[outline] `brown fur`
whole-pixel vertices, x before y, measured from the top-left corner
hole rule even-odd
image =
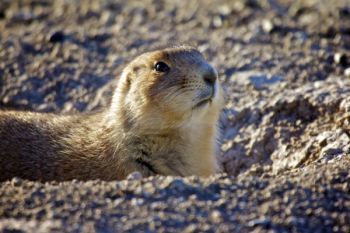
[[[211,101],[200,107],[196,107],[202,93],[208,91],[208,86],[203,79],[203,74],[216,72],[204,59],[198,51],[190,47],[176,47],[143,54],[135,59],[125,68],[119,81],[110,107],[102,112],[69,116],[28,112],[6,111],[0,112],[0,180],[6,180],[16,176],[32,180],[46,181],[50,180],[91,179],[99,179],[108,180],[125,178],[131,172],[138,171],[144,176],[159,174],[184,176],[191,175],[207,176],[213,174],[216,169],[215,151],[217,132],[217,122],[220,110],[223,104],[223,98],[220,84],[216,81],[215,94]],[[155,71],[153,67],[156,61],[162,61],[170,65],[170,71],[164,74]]]

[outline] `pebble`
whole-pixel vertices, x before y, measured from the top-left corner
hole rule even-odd
[[[269,20],[264,20],[262,23],[262,27],[263,31],[267,33],[271,33],[274,29],[274,24]]]
[[[22,183],[22,179],[21,179],[17,177],[13,178],[11,182],[14,187],[17,187],[21,185]]]
[[[348,68],[346,68],[344,72],[344,75],[348,77],[350,77],[350,67]]]
[[[221,5],[218,9],[218,11],[221,15],[226,16],[230,15],[232,12],[232,10],[229,5]]]
[[[137,171],[131,173],[127,176],[127,180],[141,180],[143,177],[141,173]]]
[[[346,55],[342,53],[336,53],[334,56],[334,60],[336,64],[341,64],[339,65],[345,66],[347,65],[348,59]]]
[[[216,15],[218,16],[214,16],[213,19],[213,26],[216,28],[218,28],[222,26],[223,25],[223,21],[221,17],[222,16]]]
[[[215,223],[220,223],[222,220],[222,215],[220,211],[216,210],[214,210],[211,214],[210,216],[211,220]]]
[[[284,77],[279,75],[274,75],[262,73],[254,70],[249,70],[251,71],[237,72],[230,78],[234,80],[238,83],[242,85],[249,85],[253,86],[256,90],[260,90],[279,83],[283,81]]]
[[[263,219],[258,219],[252,220],[248,222],[248,226],[253,227],[260,225],[266,226],[266,227],[271,224],[271,220],[266,218],[261,218]]]

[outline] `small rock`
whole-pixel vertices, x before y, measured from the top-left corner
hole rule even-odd
[[[22,179],[21,179],[17,177],[16,177],[12,179],[11,184],[16,187],[20,186],[22,183]]]
[[[252,220],[248,222],[248,226],[253,227],[260,226],[258,225],[262,226],[260,225],[264,226],[268,226],[271,225],[271,220],[264,218],[262,219],[258,219]]]
[[[141,173],[137,171],[130,173],[127,177],[128,180],[141,180],[143,178]]]
[[[341,65],[346,66],[347,62],[347,56],[345,54],[341,53],[336,53],[334,56],[334,61],[336,64],[340,64]]]
[[[192,232],[190,233],[198,231],[198,227],[199,229],[198,225],[194,224],[191,224],[184,229],[184,233],[189,233]]]
[[[283,81],[284,77],[279,75],[274,75],[261,73],[257,71],[251,70],[253,71],[248,71],[238,72],[233,75],[232,79],[236,81],[238,84],[245,85],[249,85],[253,86],[256,90],[260,90],[279,83]]]
[[[144,201],[143,199],[139,198],[133,198],[131,201],[131,205],[135,206],[139,206],[143,205]]]
[[[267,33],[271,33],[274,29],[275,27],[273,23],[269,20],[264,20],[262,23],[262,27],[263,31]]]
[[[250,77],[250,81],[256,89],[261,89],[269,85],[275,84],[283,80],[283,77],[278,75],[273,75],[271,76],[252,76]]]
[[[110,12],[108,11],[103,11],[100,17],[100,21],[105,24],[107,23],[111,23],[113,20],[113,18]]]
[[[321,159],[324,161],[328,161],[332,160],[338,156],[342,156],[340,155],[348,150],[348,146],[350,142],[350,140],[349,136],[341,129],[339,130],[328,132],[329,136],[327,139],[327,143],[323,143],[322,147],[320,150]]]
[[[210,216],[211,220],[215,223],[220,223],[222,220],[222,215],[220,211],[216,210],[214,210],[211,214]]]
[[[213,17],[213,22],[212,22],[214,27],[217,28],[221,27],[223,25],[223,21],[221,17],[221,16],[218,15]]]
[[[218,11],[221,15],[226,16],[230,15],[232,13],[232,9],[227,5],[223,5],[219,7],[218,10]]]
[[[348,68],[346,68],[344,72],[344,75],[348,77],[350,77],[350,67]]]

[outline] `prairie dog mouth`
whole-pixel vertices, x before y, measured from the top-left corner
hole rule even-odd
[[[211,103],[215,95],[215,89],[213,88],[209,89],[206,89],[202,91],[198,97],[199,100],[194,107],[195,108],[203,107],[204,106]]]
[[[202,100],[198,103],[196,104],[194,108],[199,108],[205,106],[206,104],[210,104],[212,101],[212,95],[210,98]]]

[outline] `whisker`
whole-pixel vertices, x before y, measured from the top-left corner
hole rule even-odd
[[[185,82],[179,83],[178,85],[174,86],[171,88],[169,88],[168,93],[166,96],[170,101],[172,101],[179,96],[179,95],[184,94],[187,92],[194,91],[201,87],[203,84],[199,82],[193,81],[187,81]]]
[[[171,101],[180,95],[186,93],[183,91],[175,93],[174,92],[175,96],[174,94],[170,100],[171,100]]]

